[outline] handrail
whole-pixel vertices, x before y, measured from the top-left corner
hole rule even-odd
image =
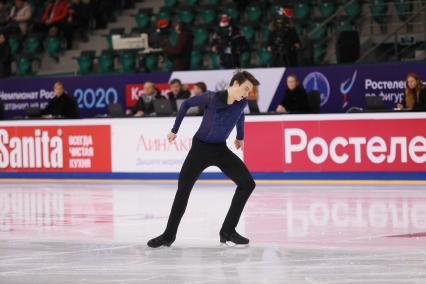
[[[327,18],[318,26],[313,30],[310,32],[309,32],[307,36],[310,37],[324,26],[330,22],[340,14],[347,6],[357,0],[351,0],[344,5],[339,7],[334,13]]]
[[[368,56],[374,51],[378,48],[384,43],[390,39],[390,38],[395,37],[396,34],[408,24],[415,18],[426,11],[426,6],[424,6],[416,13],[412,15],[403,23],[392,32],[390,33],[379,43],[367,50],[356,62],[360,62]]]

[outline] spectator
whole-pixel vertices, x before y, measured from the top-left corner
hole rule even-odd
[[[78,106],[76,100],[72,97],[67,94],[62,83],[57,81],[54,86],[54,90],[55,96],[54,98],[50,100],[46,108],[41,113],[44,118],[79,118],[78,111]]]
[[[171,102],[173,110],[173,111],[177,111],[177,107],[176,100],[179,99],[186,99],[190,97],[190,93],[188,90],[184,90],[183,86],[180,80],[178,79],[173,79],[170,83],[170,90],[171,90],[167,95],[167,96]]]
[[[301,42],[297,33],[295,29],[292,25],[289,17],[284,15],[280,15],[271,23],[270,28],[271,31],[269,35],[268,42],[267,50],[272,53],[272,65],[277,67],[280,66],[292,67],[298,65],[298,51],[301,47]]]
[[[10,77],[11,73],[11,69],[12,57],[11,50],[6,38],[5,34],[0,32],[0,55],[1,53],[0,60],[0,78]]]
[[[30,21],[32,13],[32,10],[31,5],[24,0],[15,0],[15,4],[12,7],[10,11],[8,24],[7,25],[7,30],[13,32],[20,32],[25,35],[27,33],[29,21]]]
[[[5,0],[0,0],[0,28],[1,28],[7,24],[9,18],[10,10],[10,9]]]
[[[68,17],[69,13],[68,0],[55,0],[53,1],[49,2],[45,10],[42,18],[42,22],[44,26],[42,29],[49,32],[52,36],[52,31],[62,32],[66,40],[68,49],[72,48],[72,33],[71,26],[67,22]]]
[[[237,68],[241,67],[240,57],[242,53],[249,50],[249,47],[247,41],[244,36],[240,32],[238,27],[234,25],[229,16],[225,14],[222,14],[219,23],[219,27],[217,31],[212,35],[211,50],[212,52],[218,54],[219,58],[219,63],[222,69],[228,69]]]
[[[171,46],[170,44],[164,48],[164,51],[167,56],[170,57],[174,64],[174,70],[190,70],[190,65],[192,49],[193,36],[191,32],[187,30],[182,22],[178,22],[174,25],[174,29],[178,35],[175,46]]]
[[[205,83],[203,82],[199,82],[195,83],[191,91],[191,97],[196,96],[202,93],[206,92],[207,88]]]
[[[112,17],[113,19],[114,5],[114,0],[92,0],[91,3],[92,8],[91,9],[93,12],[93,16],[95,20],[95,28],[98,29],[104,29],[107,27],[107,23]]]
[[[85,32],[89,29],[90,11],[89,5],[84,3],[80,0],[72,0],[69,6],[68,14],[68,18],[67,20],[69,25],[72,32],[77,31],[82,41],[88,41],[87,33]]]
[[[126,111],[126,115],[132,115],[138,117],[154,114],[154,108],[153,101],[156,99],[161,99],[162,97],[160,91],[155,87],[154,83],[150,82],[146,82],[144,85],[143,90],[143,94],[141,95],[136,103],[133,108]]]
[[[405,108],[417,111],[426,111],[426,88],[424,87],[422,82],[418,75],[414,73],[408,73],[406,77],[406,86],[402,103],[397,105],[398,108]]]
[[[168,45],[169,43],[169,38],[170,30],[169,26],[170,24],[169,20],[165,19],[159,19],[157,22],[155,32],[150,34],[149,43],[150,47],[155,48],[163,48],[163,47]]]
[[[282,113],[286,112],[299,113],[308,113],[310,112],[308,99],[307,94],[302,84],[299,83],[297,77],[294,75],[289,75],[287,78],[287,89],[284,95],[282,102],[276,107],[276,112]]]

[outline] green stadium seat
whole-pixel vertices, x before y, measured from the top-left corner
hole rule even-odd
[[[266,49],[262,48],[261,48],[257,50],[257,55],[259,60],[258,63],[259,67],[269,67],[271,64],[272,57],[272,53],[267,51]]]
[[[206,29],[200,28],[196,28],[193,30],[194,40],[194,46],[199,47],[204,46],[208,43],[209,37],[209,33]]]
[[[119,70],[123,73],[134,72],[136,71],[136,56],[134,52],[121,52],[119,56],[120,66],[121,64],[121,70]]]
[[[20,36],[10,36],[8,39],[8,43],[11,50],[12,55],[14,56],[18,55],[22,44]]]
[[[191,54],[191,70],[198,70],[202,69],[203,61],[203,55],[200,51],[194,50]]]
[[[310,7],[308,3],[303,2],[299,2],[295,4],[293,8],[294,10],[294,18],[297,20],[303,20],[307,19],[310,15]]]
[[[23,56],[19,56],[16,61],[17,67],[17,74],[20,76],[30,75],[33,73],[32,66],[32,62],[33,64],[32,58],[28,56],[22,55]]]
[[[198,17],[201,23],[207,25],[213,24],[218,17],[218,16],[215,11],[214,11],[210,9],[204,9],[199,12]]]
[[[243,52],[241,55],[241,67],[244,68],[250,68],[251,66],[251,54],[248,50],[247,52]]]
[[[157,21],[161,19],[166,19],[170,21],[171,19],[171,15],[170,11],[164,10],[163,11],[159,11],[156,16]]]
[[[98,62],[99,72],[102,73],[108,73],[113,72],[115,68],[114,69],[115,52],[110,50],[103,50],[98,58]]]
[[[150,54],[151,55],[147,55],[144,59],[144,68],[149,72],[157,71],[158,69],[158,56]]]
[[[266,44],[268,41],[270,32],[269,28],[269,24],[262,24],[260,28],[260,36],[261,42],[262,44]]]
[[[147,28],[149,26],[151,19],[151,15],[144,13],[140,13],[135,16],[135,20],[137,25],[137,27],[142,28]]]
[[[164,5],[167,7],[173,7],[177,4],[177,0],[162,0],[164,1]]]
[[[244,35],[248,42],[252,42],[255,38],[255,31],[253,27],[251,26],[243,26],[241,29],[242,34]]]
[[[296,23],[294,26],[294,27],[296,31],[299,36],[300,37],[304,36],[304,28],[302,24],[300,23]]]
[[[387,13],[387,7],[388,9],[387,3],[383,0],[373,0],[370,7],[371,14],[375,22],[379,23],[380,24],[384,23],[385,19],[384,15]]]
[[[357,29],[355,27],[355,26],[350,19],[346,18],[342,18],[340,19],[336,19],[334,22],[334,26],[336,30],[340,32],[341,31],[349,31]]]
[[[321,17],[327,18],[334,14],[336,11],[336,7],[334,3],[330,1],[325,1],[320,3],[318,9],[319,7],[319,12]]]
[[[321,22],[311,22],[308,27],[310,36],[312,39],[317,40],[323,39],[327,37],[328,33],[328,29],[326,25],[321,26]],[[316,28],[321,27],[317,30],[312,34],[311,34]]]
[[[94,66],[93,62],[95,57],[95,51],[87,50],[82,50],[79,57],[75,58],[73,58],[77,60],[78,66],[79,68],[78,73],[82,75],[88,74],[93,72]]]
[[[175,46],[177,41],[178,34],[174,31],[171,31],[169,36],[169,40],[172,46]]]
[[[24,52],[27,54],[32,56],[38,54],[41,50],[42,45],[41,44],[40,37],[37,35],[28,35],[26,39],[24,45]]]
[[[210,53],[209,52],[208,57],[210,61],[210,68],[213,69],[220,69],[219,60],[218,56],[216,56],[218,55],[214,53]]]
[[[317,64],[321,64],[323,61],[326,53],[326,49],[324,45],[320,43],[315,43],[313,47],[314,57],[314,63]]]
[[[398,16],[401,21],[406,21],[406,19],[410,16],[412,11],[412,7],[413,7],[411,2],[407,2],[406,0],[396,0],[394,3],[395,8]]]
[[[262,14],[262,10],[260,6],[259,5],[251,4],[246,8],[245,12],[245,16],[248,21],[253,22],[257,22],[261,20]]]
[[[174,69],[174,64],[172,60],[170,58],[166,57],[164,60],[164,71],[173,71]]]
[[[358,18],[361,13],[362,9],[361,5],[359,1],[354,1],[348,5],[344,8],[346,15],[352,18]],[[345,2],[341,3],[344,4]]]
[[[58,56],[61,50],[61,42],[58,36],[51,36],[46,39],[46,50],[48,55],[53,58],[58,59]]]
[[[223,13],[224,13],[230,16],[230,17],[234,22],[238,22],[239,17],[239,13],[238,9],[234,6],[233,5],[229,5],[223,9]]]
[[[190,10],[184,9],[180,9],[177,15],[178,20],[182,21],[183,23],[190,24],[194,21],[194,13]]]

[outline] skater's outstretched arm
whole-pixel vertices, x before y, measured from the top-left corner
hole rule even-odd
[[[199,95],[189,98],[183,102],[177,114],[175,122],[173,127],[171,131],[172,133],[177,134],[178,131],[182,121],[187,111],[190,107],[199,106],[205,106],[209,103],[210,97],[215,94],[211,92],[206,92]]]

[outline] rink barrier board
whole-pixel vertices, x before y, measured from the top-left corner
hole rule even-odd
[[[201,117],[186,117],[178,134],[179,143],[171,148],[164,136],[174,121],[173,117],[162,118],[144,118],[56,120],[1,121],[0,126],[1,142],[13,138],[20,144],[33,134],[32,143],[39,144],[39,148],[44,148],[42,141],[45,137],[50,144],[63,147],[64,155],[54,163],[64,164],[62,168],[54,169],[44,164],[44,153],[32,154],[31,158],[21,149],[27,156],[27,163],[32,160],[33,168],[18,169],[11,167],[0,170],[0,178],[45,179],[101,179],[174,180],[178,178],[178,173],[190,147],[193,136],[201,121]],[[283,144],[283,135],[286,125],[295,125],[308,133],[312,128],[316,131],[313,135],[325,135],[320,126],[338,125],[335,132],[339,134],[349,131],[356,131],[363,133],[364,125],[381,125],[377,132],[391,137],[406,133],[407,139],[411,139],[414,135],[424,141],[426,128],[426,113],[366,113],[360,114],[296,115],[267,115],[246,117],[246,154],[234,149],[233,142],[235,135],[235,128],[227,142],[233,152],[245,160],[255,179],[260,180],[388,180],[426,180],[426,162],[414,165],[400,163],[397,167],[366,171],[340,170],[334,165],[330,168],[308,165],[309,160],[298,160],[296,164],[306,167],[298,170],[281,164],[273,169],[265,170],[248,159],[254,154],[264,158],[258,145],[268,143],[268,151],[283,160],[284,147],[282,145],[271,152],[272,145]],[[254,143],[257,133],[249,129],[256,124],[268,126],[274,124],[279,126],[278,130],[267,133],[267,142]],[[72,157],[87,159],[91,168],[71,169],[67,164]],[[210,168],[200,177],[206,180],[227,179],[217,168]],[[424,142],[417,150],[419,155],[425,155]],[[0,164],[5,162],[1,155],[5,145],[0,145]],[[143,164],[144,160],[149,160],[162,165]],[[404,129],[393,130],[395,124]],[[344,127],[354,123],[352,130]],[[12,148],[6,150],[11,158]],[[39,169],[33,167],[37,164]],[[398,148],[402,154],[402,148]]]

